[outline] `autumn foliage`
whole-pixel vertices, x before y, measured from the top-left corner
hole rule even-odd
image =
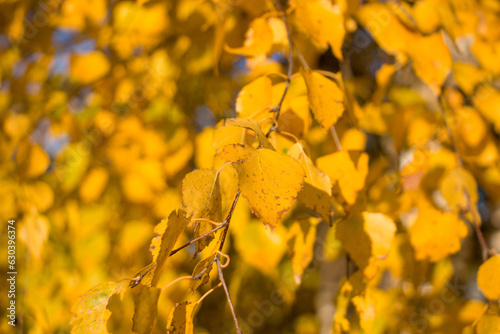
[[[9,218],[17,220],[17,328],[1,319],[0,332],[53,333],[413,333],[500,333],[500,2],[487,0],[358,1],[354,0],[148,0],[107,2],[100,0],[0,1],[0,104],[1,120],[0,211],[3,241]],[[8,272],[6,256],[0,256],[2,273]],[[9,302],[2,292],[2,309]]]

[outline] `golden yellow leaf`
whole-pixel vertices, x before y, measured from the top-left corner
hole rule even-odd
[[[272,81],[266,76],[262,76],[244,86],[238,94],[235,108],[241,118],[250,118],[260,120],[266,117],[269,117],[266,112],[272,107]]]
[[[412,42],[406,44],[406,51],[412,60],[415,74],[432,88],[434,93],[439,94],[441,90],[441,86],[444,82],[451,69],[452,59],[449,51],[443,40],[442,34],[440,32],[427,36],[423,36],[418,38],[414,37]],[[432,52],[428,52],[428,50],[432,50]]]
[[[74,334],[86,333],[107,334],[107,322],[112,313],[106,308],[110,298],[115,294],[120,295],[122,299],[127,285],[127,281],[122,281],[120,282],[109,282],[98,285],[79,297],[72,307],[71,310],[74,316],[71,323],[72,327],[71,333]]]
[[[98,51],[94,51],[87,54],[81,55],[76,55],[72,56],[71,60],[70,75],[73,80],[83,84],[89,84],[98,80],[105,76],[109,72],[110,66],[108,58],[102,53]]]
[[[257,269],[261,272],[267,275],[273,275],[280,261],[287,250],[286,239],[286,229],[279,225],[272,231],[263,228],[262,223],[255,219],[253,219],[243,226],[240,226],[234,234],[235,240],[235,246],[238,252],[244,261]]]
[[[6,117],[3,125],[3,129],[7,135],[11,138],[15,140],[19,140],[26,135],[31,125],[30,118],[25,114],[11,113]]]
[[[93,169],[89,171],[87,175],[84,179],[79,189],[79,194],[82,201],[87,203],[92,202],[98,199],[102,193],[106,186],[108,181],[109,175],[106,169],[102,167],[98,167]]]
[[[345,32],[343,15],[338,5],[332,5],[331,1],[323,0],[307,1],[296,8],[294,17],[303,27],[310,37],[318,42],[323,46],[330,45],[335,55],[339,60],[343,59],[341,48],[343,43]]]
[[[218,253],[214,253],[199,262],[193,270],[192,277],[196,277],[200,275],[199,279],[191,279],[189,289],[194,292],[202,285],[207,284],[210,278],[210,273],[215,263],[214,259],[217,254]]]
[[[165,158],[163,164],[166,176],[168,177],[172,177],[183,169],[192,157],[194,149],[193,142],[189,141],[184,143],[184,145],[174,153]]]
[[[178,303],[173,307],[171,312],[168,318],[167,325],[167,334],[193,334],[194,328],[193,322],[194,310],[197,304],[196,303],[192,303],[185,301],[187,302]]]
[[[500,132],[500,91],[490,85],[483,85],[478,88],[473,97],[473,102],[474,106],[478,109],[485,119],[492,123],[497,133]]]
[[[476,216],[477,222],[480,221],[479,215],[476,210],[476,204],[478,200],[477,184],[474,178],[470,172],[462,168],[454,168],[447,171],[443,176],[440,183],[439,188],[443,196],[452,210],[459,213],[462,211],[468,211],[469,207],[468,203],[470,203],[470,207]]]
[[[345,131],[342,137],[341,142],[341,146],[343,150],[350,151],[363,151],[365,148],[367,140],[366,134],[358,129],[352,128]]]
[[[353,293],[353,287],[349,280],[345,280],[342,285],[336,299],[337,310],[334,315],[332,327],[331,329],[333,334],[339,334],[350,331],[350,325],[348,315],[348,308],[351,302],[351,296]]]
[[[212,144],[216,152],[220,153],[225,146],[231,144],[251,144],[247,142],[247,130],[243,128],[231,126],[226,126],[225,120],[218,123],[215,129],[213,137]]]
[[[500,286],[498,283],[498,279],[500,276],[500,255],[494,255],[482,264],[479,268],[477,276],[477,282],[478,286],[486,297],[491,300],[496,300],[500,299]]]
[[[410,241],[415,250],[415,256],[417,260],[427,260],[431,262],[435,262],[457,252],[460,248],[460,242],[468,233],[467,227],[463,221],[454,213],[444,213],[431,207],[419,207],[418,217],[409,230],[410,237]]]
[[[481,38],[477,37],[474,43],[471,48],[471,50],[483,68],[497,75],[500,73],[500,65],[497,60],[500,53],[500,43],[497,41],[487,41]]]
[[[156,319],[157,313],[158,299],[162,290],[158,288],[154,287],[141,286],[139,294],[135,295],[134,301],[135,305],[135,309],[133,319],[133,326],[132,330],[136,333],[141,334],[147,334],[151,333],[154,327]]]
[[[330,181],[334,184],[338,183],[342,194],[348,204],[353,204],[355,201],[357,196],[357,192],[363,188],[365,183],[365,179],[368,172],[368,156],[365,152],[361,154],[358,159],[357,164],[353,161],[350,155],[347,151],[342,151],[324,156],[317,159],[317,166],[330,177]]]
[[[480,83],[487,82],[488,75],[486,71],[482,70],[474,65],[466,63],[460,62],[453,62],[452,68],[453,76],[457,84],[464,93],[468,95],[472,95],[476,86]]]
[[[387,216],[380,213],[372,213],[366,212],[360,213],[353,211],[347,218],[343,220],[337,225],[336,234],[337,238],[341,241],[344,248],[349,254],[356,264],[365,271],[365,276],[372,278],[372,273],[377,271],[375,264],[377,259],[380,260],[388,256],[390,251],[392,242],[394,238],[396,230],[396,226],[392,219]]]
[[[300,285],[303,273],[313,258],[314,252],[314,244],[316,240],[316,227],[318,220],[314,218],[309,218],[296,221],[293,223],[288,232],[288,244],[291,245],[292,263],[292,267],[296,284]]]
[[[216,152],[212,144],[212,140],[214,135],[214,127],[205,127],[201,132],[196,135],[195,140],[195,163],[198,168],[212,168],[214,159]]]
[[[32,255],[37,259],[41,259],[42,248],[48,237],[50,224],[46,216],[38,214],[35,209],[31,209],[25,216],[23,220],[22,224],[19,228],[19,237],[23,242]]]
[[[307,88],[307,94],[311,110],[313,111],[313,114],[316,119],[325,129],[329,129],[333,125],[334,125],[341,116],[345,108],[343,103],[344,95],[341,89],[334,82],[319,74],[308,69],[301,69],[301,74],[303,75]]]
[[[255,149],[249,146],[232,144],[225,147],[220,155],[223,160],[230,162],[234,162],[238,171],[239,183],[243,196],[246,197],[253,211],[264,224],[275,227],[280,220],[282,215],[289,209],[297,196],[298,192],[302,189],[305,175],[303,170],[299,163],[294,159],[286,155],[267,149]]]
[[[273,145],[269,141],[266,136],[263,132],[259,124],[256,120],[250,119],[238,119],[230,118],[225,120],[225,124],[229,126],[234,126],[246,128],[251,130],[255,132],[259,141],[260,146],[267,149],[274,150]]]
[[[86,147],[83,141],[82,142],[70,144],[61,154],[56,160],[55,169],[55,173],[61,185],[61,191],[68,193],[75,189],[79,185],[87,170],[90,162],[91,156],[90,151],[81,148]]]
[[[332,225],[332,218],[334,209],[334,205],[331,190],[332,187],[328,176],[319,171],[304,151],[300,143],[296,143],[288,150],[288,154],[300,163],[304,170],[306,175],[305,179],[304,188],[299,192],[298,199],[300,201],[308,208],[319,214],[328,224]]]
[[[242,47],[232,48],[226,45],[225,48],[226,51],[233,54],[238,54],[248,56],[257,56],[261,54],[267,53],[271,48],[273,44],[273,38],[274,40],[273,31],[266,19],[260,18],[255,18],[250,24],[250,26],[246,34],[244,45]]]
[[[52,206],[54,198],[54,193],[52,189],[48,184],[43,182],[38,181],[36,182],[23,184],[22,188],[24,192],[24,199],[22,199],[22,203],[27,210],[33,206],[40,212],[44,212]]]
[[[187,217],[185,212],[181,210],[173,211],[168,218],[167,226],[161,240],[161,247],[157,259],[156,264],[157,262],[156,268],[151,271],[152,273],[151,281],[150,285],[146,281],[144,285],[155,286],[156,286],[165,267],[168,258],[175,245],[176,242],[189,223],[190,219]]]
[[[218,175],[216,171],[207,169],[198,169],[186,175],[182,183],[182,196],[183,204],[186,209],[187,214],[193,218],[203,218],[218,222],[222,222],[222,211],[221,194]],[[216,227],[207,221],[197,221],[195,229],[195,237],[201,236]],[[196,242],[196,252],[199,252],[207,246],[214,237],[211,235]]]
[[[33,145],[26,141],[20,145],[15,157],[16,161],[18,165],[18,169],[23,177],[30,178],[34,178],[46,172],[46,170],[50,162],[50,159],[46,152],[42,149],[40,145]]]
[[[500,334],[500,316],[492,314],[484,314],[479,320],[477,324],[476,331],[477,334]]]

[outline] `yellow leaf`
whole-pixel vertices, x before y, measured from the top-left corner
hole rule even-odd
[[[340,222],[337,227],[336,234],[337,238],[341,241],[344,248],[359,267],[365,270],[365,276],[371,279],[372,273],[376,271],[375,267],[376,259],[381,260],[388,256],[390,251],[392,242],[394,238],[396,230],[396,225],[389,217],[380,213],[370,213],[368,212],[358,213],[354,210],[348,217]]]
[[[248,119],[238,119],[230,118],[225,121],[226,125],[231,126],[236,126],[246,128],[251,130],[255,132],[259,141],[260,146],[267,149],[274,150],[273,145],[269,141],[266,136],[263,132],[259,124],[256,120]]]
[[[218,253],[214,253],[199,262],[193,270],[192,277],[196,277],[200,275],[199,279],[191,279],[189,289],[194,292],[202,285],[207,284],[210,278],[210,273],[215,263],[213,260]]]
[[[354,204],[357,196],[357,192],[363,188],[365,183],[365,179],[368,172],[368,154],[362,153],[359,157],[356,165],[347,151],[341,151],[318,158],[317,163],[318,167],[330,177],[330,181],[334,184],[338,183],[338,185],[345,200],[350,204]]]
[[[225,146],[231,144],[251,144],[247,140],[246,129],[237,127],[230,126],[226,126],[225,120],[218,123],[215,129],[213,137],[212,144],[216,152],[220,153]]]
[[[234,162],[238,171],[239,183],[243,196],[246,197],[253,211],[264,224],[275,227],[280,220],[282,215],[289,209],[297,196],[298,192],[302,189],[305,175],[303,170],[299,163],[294,159],[286,155],[267,149],[255,149],[249,146],[232,144],[225,147],[220,155],[223,160],[230,162]]]
[[[300,143],[296,143],[288,150],[288,154],[300,163],[306,173],[305,182],[303,190],[299,192],[298,199],[300,201],[308,208],[319,214],[331,226],[334,207],[333,199],[331,195],[331,188],[332,188],[329,177],[316,168],[310,158],[305,153]]]
[[[468,95],[473,95],[475,87],[480,83],[487,82],[488,73],[471,64],[460,62],[454,62],[452,66],[453,76],[457,84],[464,93]]]
[[[186,167],[193,154],[194,148],[193,142],[189,141],[184,143],[179,150],[165,158],[164,163],[163,163],[166,176],[168,177],[172,177]]]
[[[266,76],[262,76],[244,86],[238,94],[235,108],[241,118],[250,118],[260,120],[268,116],[266,112],[272,107],[272,81]]]
[[[161,247],[157,259],[156,264],[157,262],[156,268],[152,270],[151,285],[147,284],[147,281],[143,283],[145,285],[156,286],[165,267],[168,258],[175,245],[176,242],[189,223],[190,219],[187,217],[185,212],[181,210],[177,211],[173,211],[168,218],[167,226],[161,240]]]
[[[457,252],[460,248],[460,242],[467,234],[467,227],[463,221],[454,213],[444,213],[431,207],[420,207],[417,219],[411,227],[409,232],[410,236],[410,241],[415,250],[415,256],[417,260],[427,260],[431,262],[435,262]]]
[[[50,162],[50,159],[46,152],[38,145],[32,145],[27,141],[21,144],[16,154],[15,158],[18,165],[18,169],[23,177],[30,178],[34,178],[46,172],[46,170]]]
[[[182,183],[182,194],[183,204],[186,209],[187,214],[193,218],[203,218],[218,222],[222,222],[222,211],[221,194],[218,175],[215,171],[207,169],[200,170],[198,169],[186,175]],[[195,229],[195,237],[201,236],[216,227],[207,221],[197,221]],[[214,237],[211,235],[196,242],[196,252],[199,252],[209,244]]]
[[[79,185],[87,170],[89,165],[91,156],[89,150],[81,147],[86,148],[84,140],[82,142],[70,144],[61,154],[57,159],[57,163],[55,165],[55,173],[58,179],[61,184],[61,188],[64,192],[68,193],[74,190]]]
[[[307,94],[310,106],[314,116],[319,123],[326,129],[328,129],[335,124],[342,114],[345,108],[343,103],[344,95],[341,89],[332,81],[317,73],[307,69],[301,69],[301,74],[303,75],[307,88]]]
[[[343,150],[350,151],[363,151],[365,148],[367,140],[366,134],[358,129],[352,128],[345,131],[342,137],[341,142],[341,146]]]
[[[498,279],[500,276],[500,255],[495,255],[491,257],[479,267],[477,278],[477,282],[478,286],[486,297],[490,300],[496,300],[500,299],[500,286],[498,283]]]
[[[19,229],[19,236],[30,252],[36,259],[40,259],[43,246],[47,239],[49,232],[49,221],[46,216],[38,214],[33,208],[24,218],[23,222]]]
[[[413,62],[413,66],[416,75],[420,78],[432,88],[434,93],[439,94],[441,90],[441,86],[449,73],[451,69],[452,59],[449,51],[443,40],[442,34],[440,32],[427,36],[423,36],[419,38],[414,38],[411,43],[407,43],[406,49]],[[432,50],[432,52],[428,52],[428,50]]]
[[[288,232],[289,246],[291,243],[292,267],[296,284],[300,285],[303,272],[312,260],[314,253],[314,244],[316,240],[316,226],[318,222],[316,218],[309,218],[296,221],[293,223]]]
[[[157,314],[158,299],[162,290],[156,287],[152,287],[142,286],[139,294],[135,296],[134,301],[135,305],[135,309],[133,319],[133,326],[132,330],[136,333],[141,334],[147,334],[151,333],[154,327],[155,322]]]
[[[443,176],[440,183],[439,188],[443,196],[452,210],[459,213],[462,211],[468,211],[469,207],[468,202],[473,211],[476,211],[476,203],[478,200],[477,185],[475,179],[470,173],[470,172],[462,168],[454,168],[447,171]],[[477,218],[480,216],[476,213]]]
[[[492,314],[484,314],[480,319],[477,324],[476,333],[479,334],[500,334],[500,316]]]
[[[351,297],[353,293],[353,287],[349,281],[345,280],[341,287],[339,292],[336,298],[336,303],[337,309],[334,315],[332,327],[331,329],[333,334],[339,334],[350,331],[350,325],[348,315],[348,308],[351,301]]]
[[[481,85],[477,90],[473,97],[473,102],[474,106],[478,109],[485,119],[492,123],[497,133],[500,133],[500,91],[496,89],[490,85]]]
[[[187,302],[177,303],[170,313],[167,324],[167,334],[193,334],[194,328],[193,322],[194,310],[197,304],[194,303]]]
[[[236,249],[244,261],[257,269],[267,275],[271,275],[275,274],[278,265],[287,249],[286,242],[286,231],[281,225],[276,227],[273,231],[263,228],[261,224],[258,220],[252,219],[247,224],[239,227],[237,231],[234,231],[235,243]]]
[[[109,175],[106,169],[102,167],[91,169],[84,179],[79,189],[79,194],[82,201],[86,203],[95,201],[99,198],[107,184]]]
[[[89,333],[104,334],[108,333],[107,328],[107,322],[112,313],[106,308],[110,298],[115,294],[119,294],[123,299],[123,294],[127,286],[126,281],[122,281],[120,282],[109,282],[98,285],[79,297],[71,309],[73,316],[71,334]]]
[[[211,168],[213,165],[214,156],[216,152],[212,144],[212,139],[214,135],[214,127],[205,127],[201,132],[196,135],[195,140],[195,163],[198,168]]]
[[[27,184],[23,184],[22,188],[24,191],[24,199],[26,202],[22,204],[28,209],[34,206],[39,212],[43,212],[50,208],[53,204],[54,197],[54,193],[52,189],[48,184],[43,182],[38,181],[36,182]]]
[[[72,56],[71,60],[70,75],[73,80],[83,84],[89,84],[98,80],[105,76],[109,72],[110,66],[109,61],[106,56],[102,53],[98,51],[94,51],[87,54],[81,55],[76,55]]]
[[[8,136],[14,140],[19,140],[27,134],[31,124],[30,118],[25,114],[10,113],[5,119],[3,126],[5,132]]]
[[[232,48],[226,45],[225,48],[226,51],[233,54],[237,54],[247,56],[257,56],[261,54],[267,53],[271,48],[273,44],[273,38],[274,40],[273,31],[266,19],[260,18],[255,18],[250,24],[250,26],[246,34],[244,45],[241,47],[236,48]]]
[[[497,41],[487,41],[480,38],[476,37],[475,41],[471,48],[472,52],[483,68],[491,72],[496,75],[500,74],[500,65],[497,60],[500,54],[500,43]]]
[[[311,37],[322,45],[329,44],[335,55],[339,60],[343,59],[341,48],[343,43],[345,32],[343,15],[338,5],[332,5],[331,1],[323,0],[317,0],[315,1],[310,1],[298,6],[295,11],[295,19],[302,25],[304,29]]]

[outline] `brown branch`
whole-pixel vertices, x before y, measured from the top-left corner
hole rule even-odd
[[[220,229],[224,227],[228,224],[225,220],[222,224],[218,226],[202,235],[175,249],[170,252],[169,256],[171,256],[175,254],[179,251],[185,248],[199,240],[204,238],[215,232]]]
[[[217,269],[218,267],[219,278],[223,286],[230,308],[235,325],[238,334],[242,334],[242,332],[239,326],[238,320],[234,310],[234,306],[233,306],[229,292],[224,278],[221,266],[220,259],[220,254],[217,254],[216,259]]]
[[[294,61],[293,56],[293,44],[290,30],[286,16],[286,13],[282,9],[279,0],[275,0],[275,5],[277,10],[281,12],[281,17],[285,26],[289,45],[288,60],[288,67],[287,72],[286,85],[281,98],[278,104],[270,111],[276,113],[273,124],[267,133],[265,137],[269,137],[270,133],[276,130],[276,125],[279,119],[280,114],[283,103],[291,81],[292,74]]]

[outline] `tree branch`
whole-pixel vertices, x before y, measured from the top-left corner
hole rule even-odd
[[[234,306],[233,306],[229,292],[224,278],[221,266],[220,259],[220,254],[217,254],[216,259],[217,269],[218,267],[219,278],[222,284],[228,301],[235,325],[238,334],[242,334],[242,332],[239,326],[238,320],[234,310]]]
[[[199,240],[204,238],[215,232],[220,229],[224,227],[228,224],[225,220],[223,223],[222,223],[218,226],[202,235],[175,249],[170,252],[169,256],[171,256],[175,254],[179,251],[185,248]]]

